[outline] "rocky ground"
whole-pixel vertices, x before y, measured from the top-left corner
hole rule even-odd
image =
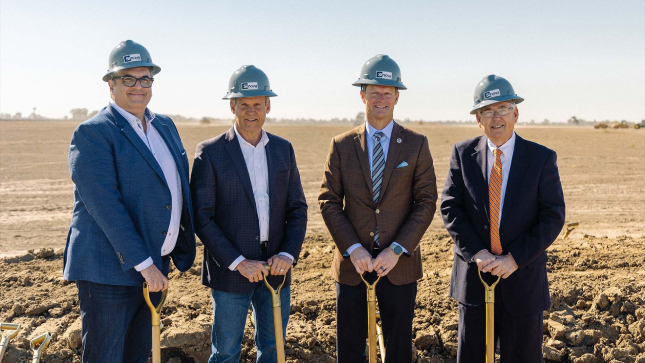
[[[567,240],[559,239],[549,250],[549,269],[553,304],[544,314],[544,357],[547,362],[599,363],[604,362],[645,362],[645,273],[642,250],[645,238],[622,237],[612,238],[579,235]],[[43,249],[29,254],[5,259],[0,262],[0,321],[22,324],[22,331],[10,344],[3,362],[30,362],[29,340],[45,331],[52,333],[52,341],[43,358],[42,362],[80,362],[81,347],[80,320],[75,285],[62,280],[62,251]],[[328,272],[334,246],[327,235],[308,235],[300,261],[294,272],[291,314],[286,341],[287,362],[333,362],[335,358],[335,293]],[[452,242],[447,234],[427,233],[422,242],[425,276],[419,283],[414,332],[414,356],[417,362],[453,362],[456,353],[457,305],[447,295],[452,255]],[[209,291],[199,283],[200,261],[199,257],[195,267],[186,273],[172,271],[169,298],[163,309],[162,362],[205,362],[209,354],[211,307]],[[242,362],[252,362],[255,356],[251,323],[248,319],[243,345]]]

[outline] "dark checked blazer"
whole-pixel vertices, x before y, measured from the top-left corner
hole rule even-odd
[[[325,166],[321,190],[318,200],[323,218],[337,246],[331,268],[332,277],[339,283],[354,286],[362,282],[349,258],[342,256],[350,246],[360,242],[370,253],[374,246],[373,233],[378,225],[381,248],[386,248],[395,240],[411,254],[402,254],[396,266],[388,273],[387,278],[395,285],[411,283],[422,277],[421,252],[419,246],[420,240],[433,219],[437,198],[436,178],[427,138],[394,122],[384,171],[378,208],[372,200],[372,183],[366,136],[366,125],[361,126],[333,138]]]
[[[141,286],[144,277],[133,268],[150,256],[159,270],[167,273],[169,265],[162,266],[161,250],[171,218],[171,194],[160,166],[151,152],[128,122],[110,104],[93,118],[80,124],[73,134],[69,150],[69,168],[74,185],[74,208],[64,254],[64,279],[75,281],[81,280],[110,285]],[[187,157],[175,125],[169,117],[157,113],[151,123],[166,143],[173,157],[180,177],[183,201],[179,235],[174,249],[170,255],[179,271],[186,271],[192,266],[195,256],[195,238],[192,219],[192,208],[188,174],[189,166]]]
[[[550,298],[546,267],[547,257],[545,251],[557,237],[563,227],[565,219],[565,204],[556,161],[557,157],[555,152],[541,145],[525,140],[517,135],[504,201],[499,231],[503,254],[511,253],[519,268],[510,277],[501,280],[497,287],[501,292],[506,310],[513,315],[529,315],[550,308]],[[445,226],[455,242],[450,295],[461,303],[476,306],[484,303],[484,290],[478,276],[477,264],[471,261],[476,253],[483,249],[490,249],[489,214],[487,162],[487,136],[481,136],[454,144],[448,173],[442,195],[441,211]]]
[[[242,152],[233,127],[227,132],[201,143],[197,146],[191,178],[191,190],[194,202],[196,233],[205,246],[202,273],[202,283],[212,289],[233,293],[248,293],[259,283],[252,283],[238,272],[229,270],[230,264],[241,255],[250,260],[263,260],[260,244],[259,222],[251,182]],[[267,249],[268,257],[284,252],[289,253],[297,262],[306,231],[307,217],[307,206],[292,145],[286,140],[267,132],[269,140],[265,147],[268,168],[269,192],[269,239]],[[282,276],[271,276],[272,283],[281,282]],[[289,272],[285,286],[290,284],[291,276]]]

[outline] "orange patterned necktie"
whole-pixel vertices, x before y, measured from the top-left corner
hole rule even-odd
[[[499,149],[495,149],[494,152],[495,162],[491,171],[489,185],[489,210],[491,249],[492,253],[498,255],[502,254],[502,250],[499,233],[499,218],[501,214],[500,207],[501,194],[502,176],[502,168],[501,159],[502,151]]]

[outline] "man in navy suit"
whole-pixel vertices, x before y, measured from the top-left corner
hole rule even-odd
[[[269,275],[269,281],[275,287],[286,278],[281,294],[283,336],[285,336],[290,310],[290,267],[297,262],[306,231],[307,206],[292,145],[286,140],[264,131],[263,124],[271,108],[270,97],[277,96],[271,89],[267,76],[259,69],[251,65],[241,67],[232,76],[229,83],[229,91],[223,99],[230,99],[230,108],[235,117],[235,124],[229,131],[197,145],[191,180],[195,212],[196,233],[204,244],[202,283],[212,289],[214,319],[212,329],[212,353],[209,363],[239,362],[244,329],[249,306],[253,307],[256,330],[257,362],[277,362],[271,293],[263,283],[263,275]]]
[[[484,272],[484,279],[489,284],[502,277],[495,291],[495,345],[499,341],[501,362],[542,362],[543,311],[551,306],[546,267],[547,257],[546,250],[558,236],[564,224],[565,216],[565,204],[554,151],[535,143],[523,139],[513,131],[519,115],[517,104],[523,101],[505,78],[492,75],[483,78],[475,90],[475,104],[472,111],[485,135],[454,144],[448,174],[442,196],[441,211],[445,225],[455,243],[453,268],[449,295],[459,302],[458,349],[457,362],[483,362],[485,355],[485,321],[484,288],[478,276],[479,271]]]
[[[74,186],[74,210],[64,255],[64,278],[77,283],[82,324],[83,362],[146,362],[151,352],[151,314],[143,298],[142,283],[147,281],[154,303],[160,299],[160,291],[167,289],[170,258],[181,272],[191,267],[195,257],[195,242],[188,174],[188,160],[175,125],[167,116],[152,113],[147,107],[152,95],[153,76],[161,70],[152,61],[148,51],[140,44],[127,40],[119,44],[110,54],[108,71],[103,78],[109,85],[112,101],[93,118],[80,124],[73,134],[69,151],[69,167]]]

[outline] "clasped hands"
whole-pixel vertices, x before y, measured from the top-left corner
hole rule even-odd
[[[350,258],[358,274],[362,274],[366,271],[371,272],[375,270],[380,277],[387,275],[394,267],[397,263],[400,256],[395,253],[391,248],[386,248],[382,250],[373,262],[371,255],[364,247],[360,246],[351,251]]]
[[[482,250],[475,255],[474,259],[479,269],[483,272],[488,272],[495,276],[500,276],[505,279],[507,278],[518,269],[518,266],[513,258],[510,254],[504,255],[494,255],[487,250]]]
[[[263,261],[252,260],[246,259],[242,261],[237,265],[236,270],[251,282],[254,283],[263,280],[264,275],[284,275],[287,273],[293,262],[289,257],[280,255],[274,255],[265,262]],[[269,269],[265,268],[265,264],[269,264]]]

